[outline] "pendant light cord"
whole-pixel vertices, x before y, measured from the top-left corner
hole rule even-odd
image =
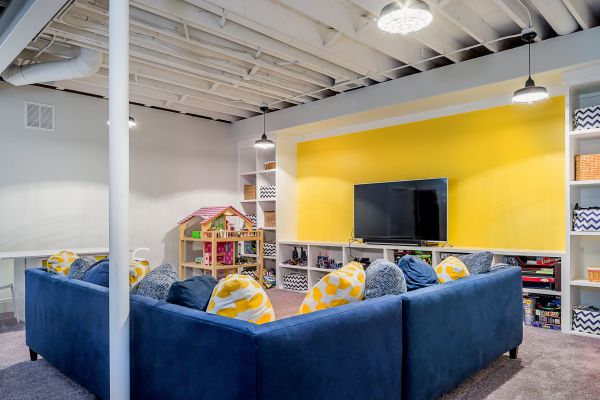
[[[531,77],[531,42],[529,42],[528,45],[528,73],[530,79]]]

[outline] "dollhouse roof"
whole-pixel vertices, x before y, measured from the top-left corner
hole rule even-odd
[[[180,225],[187,222],[191,219],[195,217],[199,217],[201,219],[201,223],[207,223],[218,217],[223,214],[230,216],[234,215],[239,217],[247,223],[252,224],[253,222],[243,214],[231,206],[221,206],[217,207],[204,207],[197,210],[192,213],[177,223]]]

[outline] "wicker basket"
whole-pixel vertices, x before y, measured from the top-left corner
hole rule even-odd
[[[276,212],[274,211],[264,211],[264,226],[267,227],[272,228],[276,227]]]
[[[276,162],[274,161],[264,162],[264,169],[267,170],[271,170],[276,168]]]
[[[588,274],[588,280],[591,282],[596,282],[600,283],[600,267],[589,267],[587,268]]]
[[[587,155],[575,155],[575,180],[595,180],[600,179],[600,154],[591,154]]]
[[[244,185],[244,200],[255,200],[256,198],[256,185]]]

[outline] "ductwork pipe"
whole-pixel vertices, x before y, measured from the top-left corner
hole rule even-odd
[[[12,64],[1,75],[4,80],[16,86],[48,82],[81,78],[88,77],[96,73],[102,64],[102,53],[97,51],[85,48],[81,48],[78,56],[70,59],[49,62],[37,64],[31,64],[20,66]]]
[[[579,27],[578,23],[565,5],[562,0],[530,0],[533,4],[547,21],[555,32],[559,35],[564,35],[569,34],[577,30]]]

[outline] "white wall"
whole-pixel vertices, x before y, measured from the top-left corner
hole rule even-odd
[[[106,124],[108,112],[107,100],[36,87],[17,88],[0,82],[0,251],[108,246],[108,129]],[[162,262],[178,263],[177,222],[190,212],[203,206],[237,204],[236,187],[236,146],[230,135],[230,124],[131,105],[129,114],[137,119],[138,126],[131,131],[130,153],[131,157],[130,175],[131,195],[130,213],[131,235],[130,248],[147,247],[151,249],[150,260],[154,266]],[[38,131],[24,128],[24,100],[55,105],[56,127],[54,132]],[[0,264],[0,283],[13,279],[5,264]],[[9,293],[0,293],[1,299]]]

